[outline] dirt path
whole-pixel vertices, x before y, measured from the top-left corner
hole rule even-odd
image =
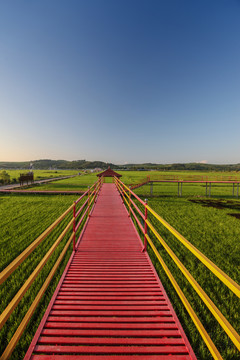
[[[74,177],[78,175],[70,175],[72,176],[68,176],[53,178],[40,180],[34,181],[34,183],[29,185],[37,184],[41,184],[50,182],[54,181],[61,180]],[[0,186],[0,191],[5,190],[17,189],[21,187],[19,183],[18,184],[14,184],[8,185]],[[24,185],[24,187],[26,186],[28,185]]]

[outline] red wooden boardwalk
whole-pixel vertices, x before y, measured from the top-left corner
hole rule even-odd
[[[72,256],[57,288],[46,313],[24,359],[39,360],[53,359],[58,360],[76,359],[95,360],[112,359],[116,360],[127,359],[171,360],[196,359],[189,343],[175,314],[152,264],[146,252],[141,253],[142,243],[131,221],[114,184],[104,184],[77,250]]]

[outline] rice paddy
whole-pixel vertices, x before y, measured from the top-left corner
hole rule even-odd
[[[240,214],[240,200],[232,196],[232,186],[226,185],[212,185],[211,198],[206,195],[205,184],[184,184],[182,197],[177,197],[177,183],[154,183],[152,190],[150,183],[134,190],[143,199],[148,198],[149,205],[153,209],[234,280],[240,284],[240,221],[236,214]],[[1,271],[39,235],[65,210],[76,200],[76,196],[44,195],[0,195],[0,220],[1,234],[0,239]],[[240,331],[239,299],[229,290],[213,275],[195,257],[155,220],[151,217],[153,224],[168,244],[238,332]],[[167,265],[170,269],[225,360],[238,359],[239,353],[213,317],[180,272],[150,231],[150,235]],[[149,253],[164,286],[186,333],[199,359],[212,359],[212,358],[164,272],[150,249]],[[20,285],[24,283],[31,272],[50,247],[57,235],[57,231],[31,254],[27,260],[18,268],[0,288],[1,310],[3,310],[15,294]],[[1,354],[10,339],[57,258],[66,241],[64,240],[49,262],[44,268],[37,280],[24,297],[5,325],[0,336]],[[70,255],[70,248],[48,290],[23,335],[11,359],[22,359],[38,326]],[[96,174],[87,174],[69,179],[61,180],[31,188],[62,190],[85,190],[96,181]],[[162,172],[131,172],[123,171],[121,180],[128,185],[140,183],[149,175],[157,178],[166,174]],[[194,176],[197,172],[174,172],[167,175],[176,176]],[[209,173],[205,174],[198,172],[201,176],[234,176],[232,174]]]

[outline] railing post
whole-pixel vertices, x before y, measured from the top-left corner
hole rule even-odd
[[[89,210],[90,202],[90,186],[88,186],[88,218],[89,216],[90,208]]]
[[[124,205],[124,191],[123,184],[121,188],[121,184],[120,186],[122,198],[122,202]]]
[[[119,181],[117,179],[118,188],[119,194],[121,199],[122,199],[121,186]]]
[[[101,187],[101,180],[99,177],[97,191],[97,196],[99,192]]]
[[[146,221],[148,216],[148,212],[147,207],[148,201],[149,200],[145,199],[145,213],[144,228],[144,247],[142,251],[142,252],[147,251],[147,236],[146,238],[147,232],[147,225]]]
[[[94,203],[96,203],[96,199],[98,186],[97,181],[94,186]]]
[[[129,218],[131,215],[131,187],[130,185],[129,192]]]
[[[73,234],[74,232],[73,241],[73,251],[77,250],[75,249],[76,235],[76,204],[74,201],[73,214]]]
[[[122,194],[121,185],[119,181],[119,179],[116,179],[119,194],[122,201],[123,203]]]
[[[116,182],[117,188],[121,199],[122,194],[121,191],[121,187],[119,182],[117,178],[116,177]]]
[[[99,177],[97,187],[97,192],[96,196],[98,196],[99,190],[100,192],[101,184],[101,177]]]

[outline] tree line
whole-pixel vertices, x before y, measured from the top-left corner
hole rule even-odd
[[[240,164],[225,164],[221,165],[217,164],[189,163],[160,164],[151,163],[119,165],[119,164],[108,163],[100,161],[94,161],[78,160],[74,161],[60,160],[56,160],[45,159],[41,160],[37,160],[29,162],[0,162],[0,169],[26,169],[24,170],[35,169],[44,170],[48,169],[57,170],[62,169],[71,170],[93,169],[97,168],[106,169],[110,166],[112,169],[125,170],[146,170],[177,171],[189,170],[208,171],[240,171]]]

